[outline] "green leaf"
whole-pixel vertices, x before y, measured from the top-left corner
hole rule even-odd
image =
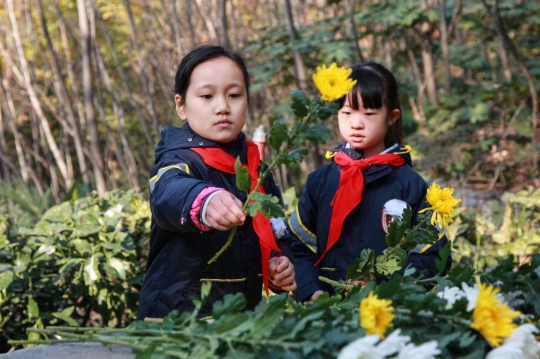
[[[91,254],[92,252],[92,246],[90,242],[88,240],[84,239],[77,238],[75,239],[70,241],[70,245],[73,245],[78,253],[83,256],[87,254]]]
[[[301,90],[291,91],[290,95],[292,103],[291,106],[295,115],[298,117],[302,118],[308,115],[309,111],[309,106],[310,102],[305,93]]]
[[[302,156],[308,154],[309,152],[307,148],[300,148],[292,151],[286,154],[282,153],[278,155],[277,161],[278,159],[278,164],[283,164],[288,165],[301,162],[302,160]]]
[[[201,299],[206,300],[208,297],[210,293],[212,287],[212,283],[208,281],[207,282],[203,282],[201,286]]]
[[[271,296],[268,301],[268,303],[260,302],[254,310],[253,327],[250,334],[256,339],[262,339],[269,336],[282,318],[281,317],[285,311],[287,298],[285,294],[277,296]]]
[[[363,249],[360,255],[360,261],[357,276],[356,278],[362,279],[365,278],[375,279],[375,252],[371,249]]]
[[[9,288],[9,287],[13,281],[14,277],[14,272],[10,269],[8,269],[1,272],[0,273],[0,291],[2,291],[5,289]]]
[[[475,341],[477,337],[476,333],[475,333],[471,331],[465,331],[461,336],[459,342],[459,346],[462,348],[468,347],[470,345]]]
[[[37,303],[32,296],[30,296],[28,297],[27,308],[28,319],[38,318],[40,313],[39,308]]]
[[[281,206],[279,198],[268,194],[264,194],[259,192],[255,192],[249,195],[255,202],[250,203],[247,208],[248,212],[251,217],[255,217],[258,211],[267,218],[275,218],[284,217],[285,215]]]
[[[82,258],[72,258],[74,259],[69,259],[65,260],[65,262],[59,270],[59,274],[64,275],[68,275],[70,270],[85,260]],[[63,262],[59,262],[60,265]]]
[[[449,256],[450,256],[451,252],[451,244],[449,240],[442,249],[439,250],[439,255],[436,259],[436,266],[439,272],[439,274],[442,274],[446,268]]]
[[[237,157],[235,163],[235,167],[234,167],[236,175],[236,184],[239,189],[247,193],[249,193],[251,186],[251,177],[249,173],[248,168],[241,163],[240,158],[241,157]]]
[[[281,121],[275,121],[272,125],[270,130],[268,142],[273,149],[277,151],[279,150],[283,143],[283,142],[287,140],[288,136],[287,126]]]
[[[382,254],[376,257],[375,263],[376,273],[388,276],[400,269],[401,269],[400,260],[397,255],[390,255],[390,256]]]
[[[126,280],[126,269],[129,265],[125,262],[113,257],[111,257],[107,259],[108,264],[113,268],[114,268],[118,275],[122,280]]]
[[[403,219],[395,218],[391,221],[388,227],[388,234],[385,238],[385,241],[388,247],[395,247],[402,239],[405,233],[411,226],[412,213],[411,209],[408,204],[402,213]]]
[[[135,359],[154,359],[156,358],[154,354],[155,352],[155,345],[148,345],[144,350],[140,351],[137,352]]]
[[[73,314],[74,310],[74,306],[71,306],[66,308],[60,312],[55,312],[51,313],[53,316],[64,321],[70,325],[71,326],[78,327],[79,325],[77,321],[73,318],[71,317]]]
[[[338,113],[339,112],[335,109],[327,106],[323,106],[318,109],[316,114],[319,119],[323,121]]]
[[[321,125],[313,125],[307,130],[305,134],[305,138],[309,140],[314,141],[321,143],[327,143],[325,142],[333,139],[333,135],[332,135],[330,130],[326,127]]]
[[[85,277],[85,281],[87,285],[88,285],[94,282],[100,278],[100,274],[96,271],[95,266],[96,265],[95,260],[96,255],[92,255],[88,261],[84,268]]]
[[[240,292],[235,294],[228,294],[224,296],[222,301],[217,301],[213,304],[212,315],[214,319],[218,319],[226,314],[237,312],[239,312],[245,308],[247,302],[244,296]]]
[[[73,231],[72,236],[75,237],[81,238],[88,237],[101,231],[101,226],[99,225],[87,224],[79,224],[81,225],[76,226]]]

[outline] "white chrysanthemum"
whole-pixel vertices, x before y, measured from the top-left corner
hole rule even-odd
[[[484,359],[523,359],[522,354],[521,345],[515,343],[511,345],[502,345],[488,352]]]
[[[534,334],[540,331],[532,324],[522,324],[515,329],[503,342],[502,346],[511,345],[515,345],[522,344],[521,357],[519,358],[526,359],[540,359],[540,343],[536,339]]]
[[[400,352],[405,345],[411,341],[409,336],[400,336],[401,331],[400,329],[396,329],[384,340],[377,345],[377,347],[383,355],[387,356],[393,354]]]
[[[467,309],[465,309],[469,312],[473,310],[475,308],[479,293],[479,289],[477,285],[475,284],[474,283],[473,287],[469,287],[466,283],[462,283],[463,292],[464,292],[468,302]]]
[[[386,355],[382,352],[375,345],[380,339],[379,335],[369,335],[358,339],[343,347],[339,354],[338,359],[384,359]]]
[[[438,297],[446,300],[447,302],[445,309],[447,310],[451,309],[456,301],[466,296],[465,292],[460,289],[461,288],[455,287],[445,287],[443,291],[437,293]]]
[[[437,347],[439,342],[433,340],[417,346],[412,343],[406,345],[399,353],[396,359],[412,359],[410,358],[419,359],[435,359],[435,356],[441,353]]]

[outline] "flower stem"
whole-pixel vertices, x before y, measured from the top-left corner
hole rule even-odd
[[[295,138],[300,134],[298,129],[302,126],[297,126],[291,135],[287,136],[286,145],[285,149],[283,151],[279,150],[278,151],[273,160],[267,168],[260,176],[254,188],[250,192],[242,208],[242,212],[246,211],[248,206],[253,199],[253,193],[257,192],[259,188],[262,184],[264,180],[280,163],[280,155],[289,151],[293,147]],[[231,232],[225,244],[206,264],[210,264],[216,261],[221,255],[231,244],[237,229],[237,225],[235,225],[231,228]],[[312,116],[311,112],[306,118],[305,123],[309,123]]]
[[[348,284],[341,282],[332,280],[322,276],[319,276],[318,279],[323,282],[327,283],[333,286],[334,287],[343,289],[348,290],[352,290],[350,289],[354,288],[354,285]]]
[[[429,220],[430,216],[427,216],[419,222],[414,228],[413,227],[409,233],[409,234],[400,240],[400,242],[395,246],[388,250],[387,254],[389,255],[394,253],[398,248],[400,248],[410,240],[415,232],[417,231]]]

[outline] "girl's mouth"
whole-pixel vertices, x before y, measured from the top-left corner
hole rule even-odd
[[[233,123],[231,121],[227,120],[219,120],[216,124],[216,126],[224,128],[229,126]]]

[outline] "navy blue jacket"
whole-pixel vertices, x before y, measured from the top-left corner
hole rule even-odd
[[[222,187],[244,202],[248,195],[236,187],[235,175],[228,174],[207,166],[199,155],[189,149],[193,147],[220,147],[234,157],[240,156],[242,163],[246,163],[247,152],[244,134],[240,134],[236,140],[228,144],[217,144],[201,137],[192,131],[187,123],[181,128],[167,126],[162,130],[161,139],[156,149],[155,164],[151,171],[150,190],[150,203],[152,215],[152,222],[147,269],[141,291],[138,318],[153,317],[163,317],[175,309],[181,312],[194,310],[192,299],[201,299],[201,282],[212,281],[212,287],[209,297],[198,316],[210,316],[213,303],[227,294],[240,292],[244,294],[247,300],[247,307],[252,308],[261,300],[262,294],[261,259],[259,241],[254,231],[251,218],[247,218],[243,226],[238,227],[231,245],[211,266],[206,263],[224,246],[231,231],[200,231],[191,221],[190,210],[195,199],[202,190],[208,187]],[[278,196],[279,192],[271,176],[267,176],[263,184],[265,192]],[[288,257],[293,258],[290,249],[290,235],[281,238],[278,245]]]
[[[341,167],[333,161],[321,167],[309,175],[304,190],[299,199],[299,203],[290,218],[288,226],[293,235],[292,247],[298,288],[294,293],[297,301],[307,301],[315,291],[320,290],[334,293],[332,287],[318,280],[319,275],[334,280],[346,280],[347,268],[352,265],[363,249],[373,249],[378,256],[387,246],[381,219],[383,207],[388,200],[397,199],[404,201],[412,208],[415,223],[417,211],[426,207],[425,199],[427,184],[417,172],[412,169],[409,154],[402,154],[407,163],[399,167],[393,167],[389,165],[373,165],[364,171],[364,187],[362,201],[345,219],[341,236],[337,242],[328,252],[316,268],[314,264],[326,248],[332,210],[331,204],[340,182]],[[417,276],[423,270],[425,276],[430,277],[437,273],[435,262],[440,248],[448,241],[444,238],[420,254],[422,247],[410,252],[407,266],[415,267]],[[361,152],[340,145],[336,150],[342,150],[351,157],[357,159],[361,158]],[[400,146],[395,145],[395,149],[388,152],[399,152]]]

